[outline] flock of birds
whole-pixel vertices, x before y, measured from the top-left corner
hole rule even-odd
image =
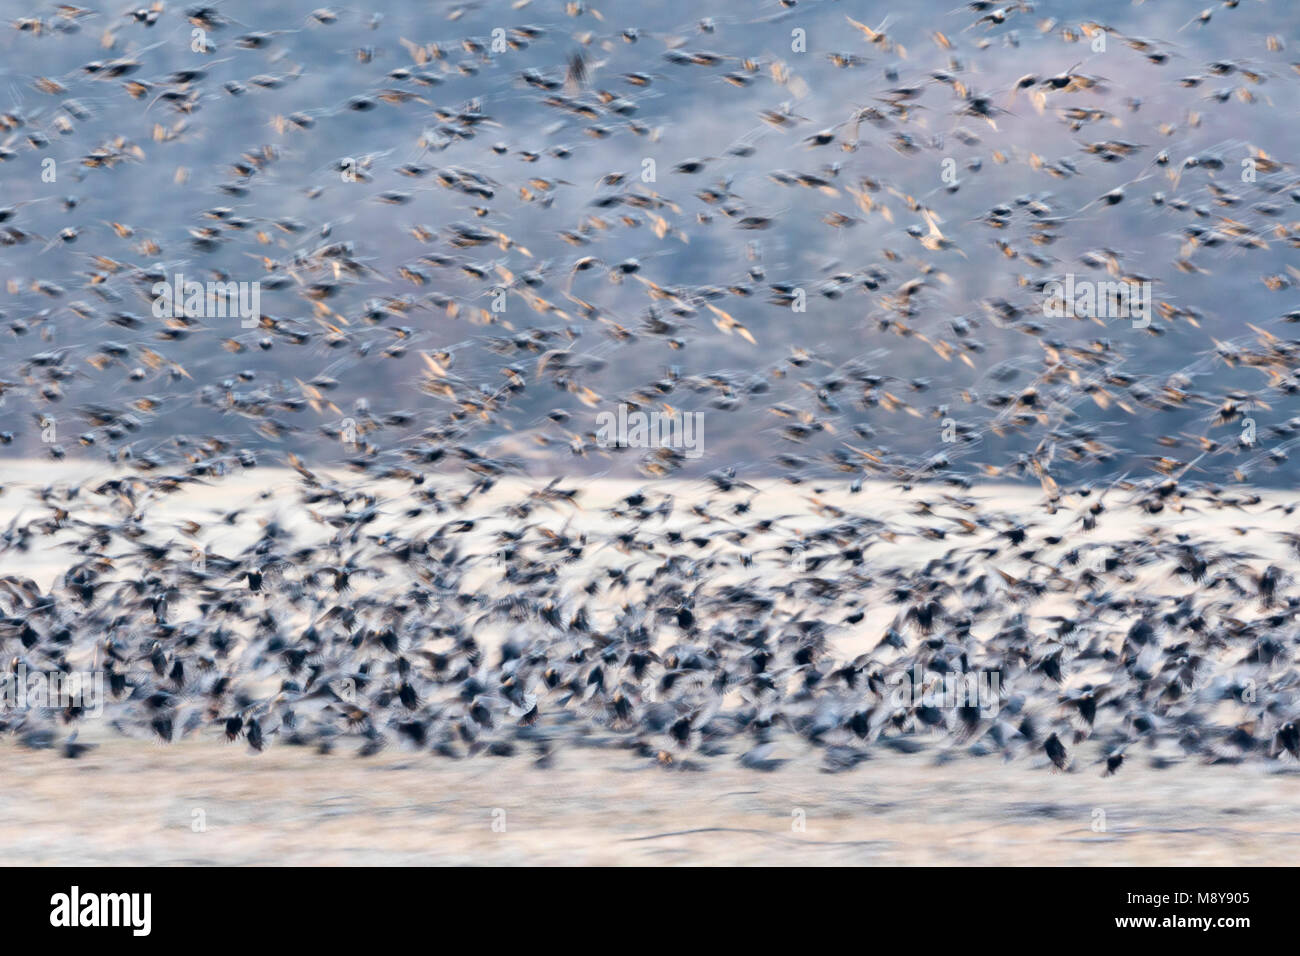
[[[851,769],[879,748],[1001,755],[1115,773],[1130,754],[1161,764],[1300,759],[1295,506],[1257,488],[1300,439],[1295,302],[1275,307],[1298,283],[1300,175],[1285,157],[1299,64],[1288,61],[1286,29],[1255,33],[1258,0],[1215,2],[1161,39],[1130,27],[1166,4],[1115,5],[1110,21],[1066,3],[988,2],[872,19],[859,3],[795,0],[652,6],[581,0],[360,9],[221,1],[158,3],[126,11],[61,4],[15,18],[0,45],[0,71],[14,104],[0,109],[0,401],[0,455],[107,462],[96,477],[4,480],[0,563],[58,563],[48,583],[17,572],[0,576],[0,652],[9,673],[102,673],[106,720],[120,733],[170,742],[190,735],[371,754],[398,746],[454,757],[527,753],[544,766],[572,746],[617,748],[672,769],[729,756],[759,771],[811,750],[832,773]],[[1152,322],[1044,316],[1044,289],[1063,276],[1154,284]],[[707,454],[698,465],[674,446],[617,450],[597,440],[596,414],[620,406],[672,416],[703,410]],[[246,326],[226,315],[154,313],[151,290],[180,273],[202,282],[258,282],[261,309]],[[80,755],[84,707],[0,710],[0,728],[24,743]],[[898,676],[996,674],[997,701],[949,706],[897,696]],[[293,479],[216,509],[192,503],[272,465]]]

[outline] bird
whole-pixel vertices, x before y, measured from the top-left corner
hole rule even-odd
[[[809,55],[789,33],[791,11],[705,6],[681,23],[632,23],[628,11],[490,2],[454,7],[435,41],[352,7],[318,8],[290,24],[214,6],[140,8],[83,43],[90,8],[16,20],[6,53],[7,100],[0,108],[0,243],[7,268],[0,312],[0,453],[18,464],[0,485],[0,641],[7,684],[28,706],[0,710],[0,732],[27,748],[81,758],[96,727],[163,748],[193,737],[251,758],[280,746],[367,759],[400,750],[436,760],[523,761],[548,774],[576,747],[657,772],[785,772],[802,761],[850,775],[874,759],[942,763],[994,754],[1036,772],[1104,764],[1105,786],[1132,786],[1132,764],[1283,762],[1299,755],[1294,640],[1300,536],[1284,527],[1300,435],[1294,207],[1300,192],[1285,106],[1299,77],[1262,18],[1232,5],[1181,24],[1140,3],[1105,24],[1028,23],[1029,3],[966,3],[943,32],[890,18],[862,23],[828,4],[797,8],[836,47]],[[194,62],[178,67],[160,36],[200,33]]]

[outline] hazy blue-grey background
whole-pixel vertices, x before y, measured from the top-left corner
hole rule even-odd
[[[78,408],[156,396],[158,412],[140,412],[134,450],[170,457],[175,435],[223,434],[236,446],[336,460],[346,452],[319,433],[365,400],[376,415],[406,409],[412,420],[371,436],[381,448],[416,442],[420,429],[445,426],[449,404],[419,391],[423,350],[455,349],[457,376],[497,390],[514,364],[530,382],[493,421],[459,421],[463,444],[519,452],[504,436],[531,432],[558,439],[527,466],[538,472],[632,470],[639,455],[571,457],[566,437],[595,428],[595,415],[653,378],[676,372],[684,381],[665,400],[686,411],[705,411],[706,457],[694,467],[775,470],[774,453],[805,455],[815,473],[845,440],[917,462],[941,450],[968,468],[1034,449],[1045,430],[995,436],[987,397],[1023,388],[1042,367],[1043,343],[1110,339],[1125,357],[1122,371],[1155,392],[1177,371],[1213,400],[1238,387],[1268,403],[1252,408],[1262,446],[1203,459],[1198,474],[1228,480],[1232,469],[1286,443],[1273,429],[1297,414],[1296,401],[1255,371],[1214,360],[1215,340],[1255,339],[1246,322],[1292,338],[1280,316],[1300,306],[1294,287],[1270,292],[1260,279],[1299,265],[1294,242],[1266,231],[1299,220],[1294,168],[1242,184],[1239,164],[1253,146],[1284,162],[1296,156],[1298,7],[1295,3],[1041,2],[995,26],[949,0],[902,3],[595,3],[571,17],[562,3],[394,3],[337,9],[337,24],[311,22],[317,2],[223,2],[214,6],[233,23],[211,33],[215,55],[193,54],[183,5],[170,5],[150,28],[110,6],[59,31],[54,6],[0,0],[2,19],[43,18],[43,31],[0,31],[0,105],[25,119],[1,137],[0,206],[18,207],[6,226],[40,236],[0,247],[0,378],[9,383],[3,408],[8,455],[43,454],[36,415],[54,416],[67,454],[101,454],[121,442],[76,443],[91,427]],[[122,299],[107,303],[86,286],[96,253],[130,266],[265,279],[259,254],[285,262],[320,245],[323,224],[375,273],[350,280],[329,306],[352,320],[345,346],[331,349],[296,288],[263,293],[263,312],[311,333],[305,344],[257,348],[262,333],[210,318],[179,341],[158,340],[146,286],[121,271],[103,283]],[[1123,253],[1125,267],[1157,281],[1155,298],[1200,312],[1201,328],[1175,322],[1162,336],[1068,320],[1045,320],[1041,336],[995,325],[982,303],[999,298],[1031,311],[1042,302],[1025,278],[1086,270],[1078,256],[1103,246]],[[679,318],[682,350],[638,330],[650,303],[640,282],[611,283],[602,268],[578,274],[570,289],[638,337],[620,342],[563,298],[573,261],[586,254],[611,265],[632,255],[661,287],[753,285],[755,295],[712,300],[750,328],[758,344],[718,331],[707,308]],[[1143,455],[1194,458],[1196,450],[1159,448],[1156,437],[1184,432],[1234,443],[1241,423],[1212,427],[1210,403],[1175,412],[1105,410],[1078,401],[1076,425],[1094,425],[1121,453],[1098,467],[1057,465],[1066,476],[1148,470]],[[470,322],[466,309],[488,307],[488,287],[454,269],[417,265],[431,282],[415,287],[398,270],[430,252],[521,272],[545,263],[550,277],[538,293],[576,315],[572,323],[535,313],[511,295],[504,328]],[[591,87],[628,98],[635,112],[599,116],[606,138],[586,135],[593,122],[541,105],[546,94],[518,80],[530,68],[562,81],[566,58],[585,48]],[[636,187],[644,158],[657,161],[656,191],[680,210],[666,217],[690,242],[619,224],[620,209],[592,208],[603,174],[623,172]],[[915,298],[910,327],[930,340],[956,341],[949,321],[970,319],[984,348],[973,368],[940,358],[926,341],[880,329],[885,297],[927,264],[940,271]],[[538,356],[502,344],[531,327],[567,328],[582,332],[571,348],[586,365],[578,379],[602,397],[593,407],[533,376]],[[321,374],[337,379],[333,409],[282,410],[275,417],[299,429],[272,441],[254,429],[259,421],[219,412],[229,394],[269,401],[303,398],[296,381]],[[906,122],[863,123],[859,149],[808,148],[803,137],[845,121],[896,87],[924,87]],[[1222,245],[1191,256],[1203,275],[1178,272],[1182,228],[1227,215],[1270,235],[1265,250]],[[833,394],[836,411],[817,405],[816,389],[850,362],[897,381],[884,386],[920,410],[922,418],[863,405],[852,381]],[[993,204],[1040,197],[1065,221],[1051,246],[1034,246],[1025,212],[998,233],[976,222]],[[1013,86],[1022,74],[1053,75],[1071,69],[1105,79],[1104,91],[1052,96],[1042,116]],[[393,171],[404,161],[473,170],[498,184],[489,203]],[[370,326],[359,318],[366,301],[436,293],[464,304],[459,319],[424,307]],[[224,234],[215,251],[196,249],[189,230],[217,224],[202,214],[217,205],[259,222],[272,241],[260,247],[251,230]],[[927,251],[903,230],[922,221],[897,194],[916,196],[936,211],[957,250]],[[445,51],[435,88],[387,78],[388,71],[413,65],[401,38]],[[455,221],[501,230],[530,251],[448,247],[443,229]],[[961,103],[931,75],[945,69],[1007,111],[991,124],[956,112]],[[724,180],[744,213],[776,217],[770,230],[745,232],[695,194]],[[95,80],[82,66],[135,52],[149,93],[132,99],[119,79]],[[805,314],[767,303],[767,287],[746,277],[752,239],[768,281],[800,285],[810,296]],[[545,31],[525,48],[494,55],[466,51],[460,41],[527,24]],[[155,99],[170,71],[205,67],[192,113]],[[781,402],[832,426],[800,444],[785,441],[768,406]],[[874,293],[854,284],[833,301],[818,293],[828,276],[877,268],[887,276]],[[678,66],[663,58],[671,38],[732,58],[718,66]],[[845,188],[871,177],[895,221],[862,216]],[[1177,186],[1151,161],[1164,148],[1176,166],[1193,154],[1221,159],[1221,171],[1186,170]],[[427,101],[348,111],[348,97],[387,88],[417,93]],[[460,111],[473,100],[490,119],[456,140],[432,108]],[[93,170],[80,159],[118,136],[145,155]],[[1083,20],[1112,27],[1104,54],[1060,37]],[[57,402],[40,396],[48,368],[24,363],[53,351],[67,371]],[[773,182],[777,169],[830,176],[838,196]],[[1142,146],[1124,161],[1105,164],[1079,147],[1108,138]],[[371,183],[343,184],[332,163],[373,153]],[[558,237],[595,213],[610,225],[578,249]],[[977,440],[954,449],[939,440],[944,416],[969,426]],[[805,121],[785,131],[763,124],[758,113],[785,103]],[[1073,133],[1059,115],[1068,106],[1106,111],[1106,118]],[[127,347],[131,357],[98,370],[85,361],[109,340]],[[1081,208],[1114,187],[1149,174],[1119,206]],[[1029,155],[1072,162],[1079,174],[1060,179],[1030,168]],[[265,145],[278,157],[250,178],[230,166]],[[905,52],[869,45],[845,16],[884,30]],[[549,206],[519,198],[533,176],[557,182]],[[764,67],[744,89],[721,78],[748,56]],[[1003,256],[993,239],[1054,259],[1046,269]],[[189,379],[144,366],[142,346],[184,366]],[[1122,38],[1153,38],[1170,58],[1155,66]],[[63,133],[53,125],[70,96],[90,114]],[[312,129],[276,131],[272,121],[300,110],[316,119]],[[1154,190],[1204,208],[1205,216],[1151,205]],[[734,383],[724,411],[716,389],[686,387],[693,375]],[[1250,479],[1289,484],[1292,468],[1256,464]],[[957,160],[962,187],[948,195],[939,176],[944,158]],[[256,51],[237,48],[238,35],[282,30]],[[832,229],[822,218],[835,211],[863,219],[851,229]],[[711,159],[698,176],[671,172],[685,158]],[[51,95],[32,88],[36,76],[57,79],[68,93]],[[1214,206],[1210,182],[1241,198],[1232,206]],[[649,88],[633,88],[619,77],[635,70],[654,76]],[[1255,102],[1208,98],[1224,89],[1248,89]],[[826,55],[843,50],[867,61],[840,69]],[[249,84],[256,74],[285,74],[278,90]],[[775,60],[799,79],[792,87],[771,80]],[[380,358],[406,326],[404,358]],[[115,311],[140,317],[136,330],[106,322]],[[377,202],[390,189],[413,194],[405,206]],[[58,182],[41,182],[41,160],[56,159]],[[543,421],[553,407],[572,413],[563,429]],[[785,364],[795,347],[815,357],[800,369]],[[890,144],[902,131],[918,149],[905,156]],[[807,53],[791,51],[791,30],[806,30]],[[757,147],[749,158],[725,155],[740,140]],[[1265,198],[1282,208],[1275,217],[1251,210]],[[54,238],[67,225],[82,230],[71,245]],[[1214,61],[1237,64],[1228,75],[1208,75]],[[410,233],[415,223],[437,234],[426,244]],[[154,141],[154,125],[177,129],[173,139]],[[58,283],[62,295],[41,294],[34,281]],[[249,347],[240,355],[221,350],[228,337]],[[717,21],[712,35],[695,28],[702,15]],[[1204,8],[1214,12],[1208,25],[1187,24]],[[573,148],[564,160],[545,153],[561,143]],[[954,47],[943,51],[930,36],[939,29]],[[127,223],[135,235],[119,239],[111,223]],[[245,195],[223,194],[221,184],[242,183]],[[241,97],[222,90],[228,80],[245,84]],[[537,163],[521,162],[519,149],[543,154]],[[421,150],[421,136],[446,148]]]

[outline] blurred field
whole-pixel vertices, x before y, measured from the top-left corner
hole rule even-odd
[[[0,859],[27,864],[832,864],[1291,864],[1300,854],[1300,830],[1293,809],[1300,785],[1294,760],[1211,767],[1191,761],[1155,771],[1137,747],[1116,778],[1102,779],[1084,750],[1072,774],[1052,773],[1041,753],[1007,764],[998,757],[953,756],[931,740],[915,755],[874,747],[871,759],[847,773],[822,772],[820,754],[793,737],[774,755],[788,761],[771,774],[744,769],[734,755],[687,760],[666,768],[635,756],[610,735],[554,746],[552,766],[540,769],[526,746],[512,757],[479,756],[459,762],[393,747],[364,760],[345,748],[327,757],[275,741],[261,756],[222,741],[215,727],[171,745],[119,737],[104,720],[87,720],[79,738],[99,746],[77,761],[62,758],[57,750],[30,751],[11,738],[0,740]],[[148,512],[160,540],[175,538],[170,522],[234,507],[248,508],[249,518],[207,542],[212,549],[234,554],[253,539],[259,514],[275,514],[309,538],[313,530],[293,498],[293,473],[266,468],[160,501]],[[796,512],[791,527],[811,520],[812,498],[871,514],[904,530],[933,519],[916,516],[916,500],[936,497],[936,490],[870,487],[857,497],[770,482],[755,496],[752,517]],[[1265,502],[1249,510],[1125,517],[1103,522],[1095,541],[1156,525],[1217,533],[1228,546],[1281,558]],[[38,516],[31,479],[74,483],[90,473],[81,466],[10,465],[0,517]],[[585,482],[578,501],[535,514],[545,525],[599,528],[609,523],[600,510],[633,487],[624,482]],[[0,555],[0,572],[20,572],[48,587],[69,556],[52,546],[67,535],[35,540],[31,551]],[[1070,528],[1071,513],[1043,516],[1035,489],[981,488],[986,506],[1015,510],[1044,527]],[[874,646],[895,609],[880,604],[858,626],[834,632],[836,654],[845,658]],[[890,550],[872,549],[871,560],[913,565],[954,546],[907,533]],[[489,513],[546,482],[505,481],[487,497],[430,523]],[[672,523],[698,524],[686,505],[712,494],[699,482],[654,486],[681,496]],[[504,810],[505,832],[493,831],[494,809]],[[206,832],[191,831],[196,809],[204,813]],[[596,563],[618,556],[607,548],[590,556]],[[484,535],[506,518],[496,517],[475,533]],[[791,829],[801,810],[807,830]],[[1011,555],[998,566],[1019,570]]]
[[[115,739],[77,761],[0,744],[0,860],[29,865],[360,865],[477,864],[708,865],[713,864],[1290,865],[1300,852],[1300,829],[1293,810],[1300,782],[1293,765],[1226,768],[1186,765],[1158,771],[1137,764],[1103,780],[1095,767],[1068,774],[1053,774],[1032,762],[1005,764],[996,758],[967,758],[937,766],[932,756],[884,753],[847,774],[824,774],[802,756],[768,775],[746,770],[727,760],[702,770],[660,769],[623,753],[564,750],[550,769],[538,769],[527,756],[453,762],[424,755],[389,752],[366,760],[278,747],[254,758],[242,747],[190,740],[170,746]],[[203,810],[206,832],[193,832],[194,810]],[[494,810],[504,810],[505,832],[493,831]],[[791,830],[797,809],[805,814],[805,832]],[[1093,830],[1101,810],[1106,831]]]

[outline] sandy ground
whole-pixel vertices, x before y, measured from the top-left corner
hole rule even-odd
[[[996,756],[939,760],[937,746],[911,755],[877,747],[872,759],[841,775],[822,772],[819,752],[781,752],[787,762],[771,774],[741,768],[732,755],[664,768],[615,747],[559,747],[549,768],[538,768],[531,752],[458,761],[391,748],[367,760],[342,752],[327,756],[278,744],[259,756],[204,734],[171,745],[120,738],[103,722],[87,721],[80,738],[98,746],[76,762],[0,739],[0,860],[34,864],[687,864],[1290,864],[1300,857],[1300,774],[1292,761],[1221,767],[1187,763],[1156,771],[1137,753],[1113,779],[1082,761],[1073,774],[1052,773],[1041,756],[1006,764]],[[218,510],[239,507],[293,516],[292,473],[265,469],[167,499],[150,511],[155,520],[209,519]],[[807,512],[812,499],[835,500],[905,528],[937,521],[915,513],[916,497],[938,498],[933,488],[909,495],[874,487],[853,499],[770,483],[754,500],[753,516]],[[1121,525],[1127,535],[1153,524],[1219,531],[1231,547],[1282,558],[1273,520],[1258,507],[1245,512],[1170,513]],[[611,482],[571,482],[583,486],[582,509],[563,504],[534,518],[555,527],[601,523],[600,509],[633,487]],[[43,540],[27,554],[0,554],[0,573],[17,571],[47,586],[69,557]],[[32,470],[8,464],[0,518],[43,513],[30,497]],[[838,654],[849,657],[875,644],[893,608],[834,635]],[[908,534],[901,537],[888,558],[905,564],[927,560],[954,545]],[[491,498],[435,521],[484,514],[544,483],[504,482]],[[208,546],[229,555],[247,544],[257,527],[214,527]],[[1033,491],[986,487],[981,499],[1013,510],[1038,497]],[[92,470],[41,465],[41,481],[77,481]],[[699,483],[675,487],[684,502],[709,497]],[[1046,517],[1035,510],[1034,521],[1067,529],[1071,514]],[[682,504],[675,519],[696,524]]]
[[[244,748],[197,740],[163,745],[114,739],[77,761],[0,745],[0,859],[31,865],[521,865],[900,864],[975,865],[1290,865],[1300,853],[1300,822],[1295,813],[1300,777],[1293,766],[1209,767],[1189,764],[1157,771],[1137,764],[1103,780],[1095,767],[1068,774],[1051,773],[1033,761],[1005,764],[999,758],[967,758],[937,766],[932,755],[885,753],[845,774],[821,774],[812,760],[798,757],[772,773],[755,773],[723,760],[698,771],[661,768],[618,751],[563,751],[549,769],[537,769],[529,756],[449,761],[424,754],[384,753],[366,760],[278,747],[254,758]]]

